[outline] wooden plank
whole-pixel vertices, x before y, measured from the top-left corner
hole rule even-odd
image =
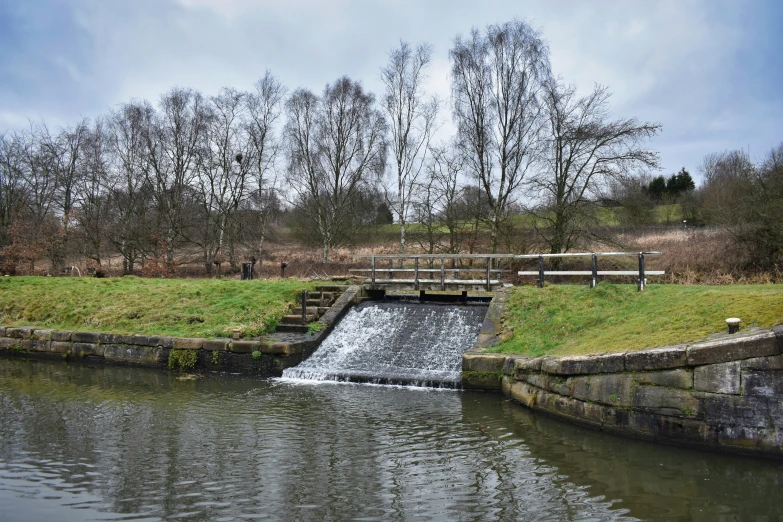
[[[544,271],[545,276],[553,275],[574,276],[586,275],[591,276],[593,271]],[[596,275],[600,276],[619,275],[638,276],[639,274],[638,270],[630,271],[602,271],[598,270]],[[521,276],[539,276],[539,271],[519,271],[517,274]],[[650,271],[646,270],[644,275],[665,275],[665,271]]]
[[[486,279],[472,279],[468,280],[452,279],[445,279],[444,283],[448,285],[486,285]],[[416,280],[412,279],[376,279],[376,284],[414,284]],[[427,283],[432,284],[441,284],[441,279],[420,279],[417,281],[421,284]],[[490,280],[490,283],[494,285],[500,284],[499,280]]]
[[[449,268],[445,268],[445,272],[449,272],[484,273],[487,271],[483,269],[471,269]],[[427,269],[419,268],[418,272],[440,273],[440,268],[434,269]],[[407,269],[395,268],[392,272],[416,272],[416,269]],[[352,269],[348,272],[371,272],[372,269]],[[509,273],[513,271],[509,270],[504,270],[492,269],[491,272],[496,273]]]

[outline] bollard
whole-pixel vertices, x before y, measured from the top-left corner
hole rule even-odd
[[[739,325],[742,319],[738,318],[729,318],[724,321],[727,323],[728,327],[728,333],[731,334],[737,333],[739,330]]]

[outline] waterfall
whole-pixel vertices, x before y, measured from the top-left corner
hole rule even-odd
[[[364,302],[351,309],[311,356],[296,367],[284,370],[283,378],[297,379],[447,387],[458,387],[461,379],[461,355],[474,345],[488,307],[480,305],[440,305],[399,302]]]

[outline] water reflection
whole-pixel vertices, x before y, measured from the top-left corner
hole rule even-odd
[[[230,376],[215,376],[183,383],[164,373],[146,370],[0,360],[0,520],[170,519],[225,520],[256,518],[299,520],[621,520],[636,517],[669,520],[745,520],[756,517],[779,518],[783,511],[773,500],[783,476],[779,463],[719,456],[622,439],[574,427],[532,414],[493,395],[340,384],[303,385]]]

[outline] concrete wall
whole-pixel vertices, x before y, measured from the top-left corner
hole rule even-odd
[[[624,435],[682,445],[783,458],[783,325],[770,330],[755,330],[691,344],[637,351],[587,356],[526,358],[515,356],[469,352],[463,360],[463,374],[472,372],[476,375],[500,374],[499,383],[503,393],[527,407],[565,420]],[[497,389],[496,381],[484,389]],[[475,378],[472,387],[482,388]]]
[[[0,356],[17,357],[28,357],[163,368],[167,368],[171,350],[192,350],[197,352],[196,370],[225,371],[257,375],[263,377],[280,376],[284,369],[297,365],[314,351],[340,318],[352,305],[363,297],[363,289],[357,285],[348,288],[319,320],[323,326],[321,331],[312,334],[288,335],[285,341],[275,341],[187,338],[53,330],[33,326],[17,327],[0,327]],[[260,352],[260,357],[253,357],[253,352]]]

